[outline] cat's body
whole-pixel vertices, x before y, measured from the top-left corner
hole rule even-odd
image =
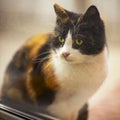
[[[18,51],[9,65],[6,71],[5,80],[4,80],[2,93],[3,99],[6,98],[22,103],[27,102],[31,102],[39,105],[43,107],[43,106],[53,115],[63,119],[75,119],[78,111],[82,106],[88,99],[98,88],[102,82],[106,78],[107,70],[107,51],[105,38],[104,27],[103,23],[99,16],[97,9],[93,6],[86,11],[85,15],[72,13],[62,8],[55,4],[55,9],[57,16],[57,25],[55,29],[55,33],[51,34],[45,34],[36,36],[26,42],[24,46]],[[70,32],[71,36],[66,37]]]
[[[95,59],[90,60],[90,58],[89,57],[88,63],[84,63],[76,65],[72,65],[70,66],[67,64],[63,64],[61,65],[60,61],[56,61],[55,68],[55,72],[58,79],[57,79],[60,86],[60,88],[57,93],[55,103],[52,105],[54,106],[52,111],[56,113],[57,111],[60,115],[61,109],[62,111],[61,116],[64,114],[68,114],[69,117],[69,113],[73,113],[75,109],[76,111],[80,108],[81,108],[88,98],[98,89],[100,85],[106,77],[107,71],[106,67],[107,53],[106,48],[104,49],[102,53],[95,57]],[[63,74],[64,73],[66,74]]]

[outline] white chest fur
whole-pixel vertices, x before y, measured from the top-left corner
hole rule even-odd
[[[89,56],[88,61],[84,63],[74,64],[70,64],[64,61],[62,61],[57,58],[53,58],[53,63],[55,71],[55,74],[57,78],[59,85],[60,83],[60,88],[56,96],[56,100],[55,101],[50,107],[50,111],[53,111],[53,115],[54,114],[58,116],[65,116],[68,114],[73,113],[71,112],[81,108],[82,106],[88,99],[98,88],[102,82],[105,78],[107,73],[107,52],[106,47],[99,55],[93,56]],[[60,112],[63,111],[65,112]]]

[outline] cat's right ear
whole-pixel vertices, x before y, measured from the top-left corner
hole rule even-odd
[[[93,23],[98,22],[102,19],[100,19],[100,15],[98,9],[97,10],[96,6],[93,5],[89,7],[83,17],[83,21],[90,23],[92,22]]]
[[[57,4],[55,2],[54,7],[54,9],[57,16],[57,17],[65,22],[69,19],[67,12],[67,10],[66,10]]]

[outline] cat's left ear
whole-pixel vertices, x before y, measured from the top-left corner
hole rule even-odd
[[[67,12],[67,10],[66,10],[57,4],[55,2],[54,7],[54,9],[56,14],[58,18],[64,21],[68,20],[69,18]]]
[[[83,21],[88,22],[95,22],[100,20],[100,15],[98,9],[97,10],[96,6],[93,5],[89,7],[85,13],[83,17]]]

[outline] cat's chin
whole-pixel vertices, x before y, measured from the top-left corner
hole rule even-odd
[[[62,58],[61,61],[67,64],[81,64],[79,62],[71,59],[66,58]]]

